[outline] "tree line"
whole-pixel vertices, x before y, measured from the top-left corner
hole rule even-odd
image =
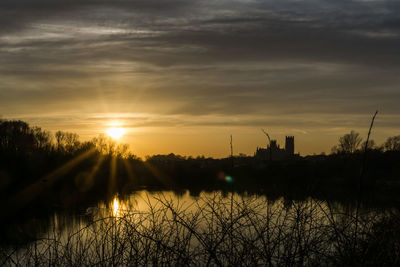
[[[359,133],[352,131],[339,138],[338,143],[329,155],[308,156],[279,161],[261,163],[252,157],[241,155],[232,158],[215,159],[202,156],[194,158],[171,154],[150,156],[143,160],[130,152],[127,145],[118,143],[108,137],[101,135],[88,141],[80,141],[78,134],[61,131],[52,133],[39,127],[31,127],[26,122],[1,120],[0,125],[0,194],[4,191],[3,198],[13,194],[39,181],[63,166],[74,163],[68,172],[61,174],[57,173],[60,177],[54,185],[59,187],[54,192],[65,190],[69,186],[69,192],[77,191],[85,195],[90,191],[101,196],[104,192],[116,190],[126,191],[133,188],[156,186],[164,188],[182,188],[200,190],[207,189],[230,188],[234,187],[238,190],[265,190],[273,188],[275,192],[285,193],[295,190],[299,191],[302,186],[307,186],[304,192],[308,192],[309,185],[317,184],[317,187],[312,187],[314,191],[324,186],[332,191],[340,191],[357,183],[361,166],[363,141]],[[377,183],[386,184],[399,178],[399,170],[393,168],[400,157],[400,135],[388,138],[381,146],[377,146],[371,139],[368,143],[369,157],[368,171],[364,180],[373,188]],[[230,184],[225,181],[228,176],[234,177]],[[110,181],[114,181],[112,186],[113,190],[109,190]],[[90,180],[90,186],[81,186]],[[332,184],[338,185],[335,190]]]
[[[18,154],[41,152],[55,152],[59,154],[73,154],[84,151],[95,150],[103,154],[107,154],[117,156],[128,157],[133,156],[128,150],[129,148],[127,144],[119,144],[110,138],[102,134],[88,141],[79,141],[79,134],[63,131],[58,131],[53,134],[49,131],[36,126],[30,127],[28,123],[18,120],[13,120],[9,121],[5,120],[0,120],[0,151],[3,153],[20,153]]]
[[[379,145],[378,146],[374,140],[369,140],[367,144],[360,135],[360,134],[352,130],[350,133],[346,134],[339,138],[338,144],[332,147],[331,152],[334,153],[354,153],[363,149],[365,149],[366,144],[368,150],[389,151],[400,151],[400,135],[389,137],[387,139],[383,144]]]
[[[79,141],[79,134],[63,131],[58,131],[53,134],[49,131],[35,126],[31,127],[28,123],[18,120],[0,120],[0,151],[4,152],[25,153],[31,153],[37,151],[50,151],[65,154],[71,154],[94,149],[103,154],[116,155],[124,157],[135,157],[130,151],[128,144],[120,144],[103,134],[88,141]],[[353,131],[340,137],[337,145],[333,146],[331,150],[332,154],[345,153],[355,153],[365,148],[366,143],[358,132]],[[373,140],[369,140],[367,149],[371,150],[386,151],[400,151],[400,135],[388,137],[383,144],[379,145]],[[147,158],[157,160],[163,157],[171,158],[171,155],[178,160],[183,160],[187,158],[171,154],[166,156],[158,155]],[[246,157],[242,153],[239,157]]]

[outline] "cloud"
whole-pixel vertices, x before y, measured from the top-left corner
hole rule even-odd
[[[398,115],[400,51],[400,2],[388,0],[375,1],[279,0],[192,1],[170,0],[161,2],[153,0],[129,1],[63,0],[59,1],[41,0],[2,0],[0,4],[0,114],[7,115],[62,113],[71,114],[114,113],[144,113],[161,118],[136,122],[149,128],[157,125],[188,126],[259,126],[265,124],[276,125],[280,123],[283,127],[330,127],[343,123],[332,120],[319,120],[313,124],[306,119],[344,114],[353,119],[378,109],[389,115]],[[398,129],[394,116],[384,123]],[[184,116],[184,120],[178,120],[175,116]],[[262,119],[274,115],[274,120]]]
[[[161,4],[156,1],[34,1],[17,1],[0,3],[4,13],[2,27],[9,33],[2,44],[3,50],[18,49],[28,50],[34,62],[53,62],[76,63],[98,59],[117,60],[125,59],[163,66],[224,62],[263,61],[322,61],[358,64],[398,64],[399,25],[400,21],[398,13],[400,5],[393,1],[339,1],[335,4],[324,1],[304,1],[300,4],[295,1],[217,1],[165,1]],[[56,53],[58,57],[44,57],[42,54],[50,51]],[[22,54],[18,50],[17,57]]]

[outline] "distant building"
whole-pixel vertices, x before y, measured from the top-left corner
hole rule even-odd
[[[287,155],[293,156],[294,154],[294,136],[286,136],[285,143],[285,151],[289,154]]]
[[[270,144],[265,148],[257,148],[257,150],[255,153],[254,157],[259,160],[284,160],[292,158],[297,155],[295,154],[294,153],[294,136],[286,136],[285,144],[285,148],[280,148],[280,147],[276,140],[271,140]]]

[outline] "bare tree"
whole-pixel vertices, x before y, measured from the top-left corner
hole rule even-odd
[[[63,150],[71,153],[72,152],[77,148],[79,147],[79,137],[77,134],[68,132],[57,131],[55,134],[56,140],[57,149],[60,151],[61,150]]]
[[[119,147],[118,148],[118,144],[111,138],[102,134],[100,134],[100,135],[92,140],[93,143],[98,151],[103,154],[113,155],[122,154],[126,154],[128,149],[129,148]]]
[[[371,140],[368,141],[368,145],[365,140],[365,142],[362,142],[362,146],[364,149],[366,145],[367,147],[366,149],[368,150],[379,149],[381,148],[377,146],[375,141],[371,139]]]
[[[79,135],[75,134],[77,133],[72,133],[66,132],[65,135],[66,150],[71,153],[72,152],[79,147],[80,142],[79,141]]]
[[[49,131],[43,130],[39,127],[33,127],[32,129],[35,140],[35,142],[36,148],[41,149],[48,149],[51,145],[52,138],[52,134]]]
[[[66,140],[65,133],[61,131],[57,131],[55,134],[57,149],[59,151],[63,149],[64,149],[65,143],[65,138]]]
[[[332,152],[347,153],[352,153],[356,152],[359,148],[363,140],[359,133],[356,132],[352,130],[349,134],[345,134],[345,135],[339,138],[339,144],[336,146],[332,148]]]
[[[387,138],[386,142],[384,143],[384,147],[386,151],[400,151],[400,135],[396,136],[394,136]]]
[[[0,125],[0,149],[9,150],[20,151],[30,151],[34,145],[34,136],[31,129],[28,124],[22,121],[3,121]]]

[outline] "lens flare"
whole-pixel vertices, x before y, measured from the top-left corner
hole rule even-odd
[[[233,178],[230,176],[226,176],[225,178],[226,182],[230,183],[233,182]]]

